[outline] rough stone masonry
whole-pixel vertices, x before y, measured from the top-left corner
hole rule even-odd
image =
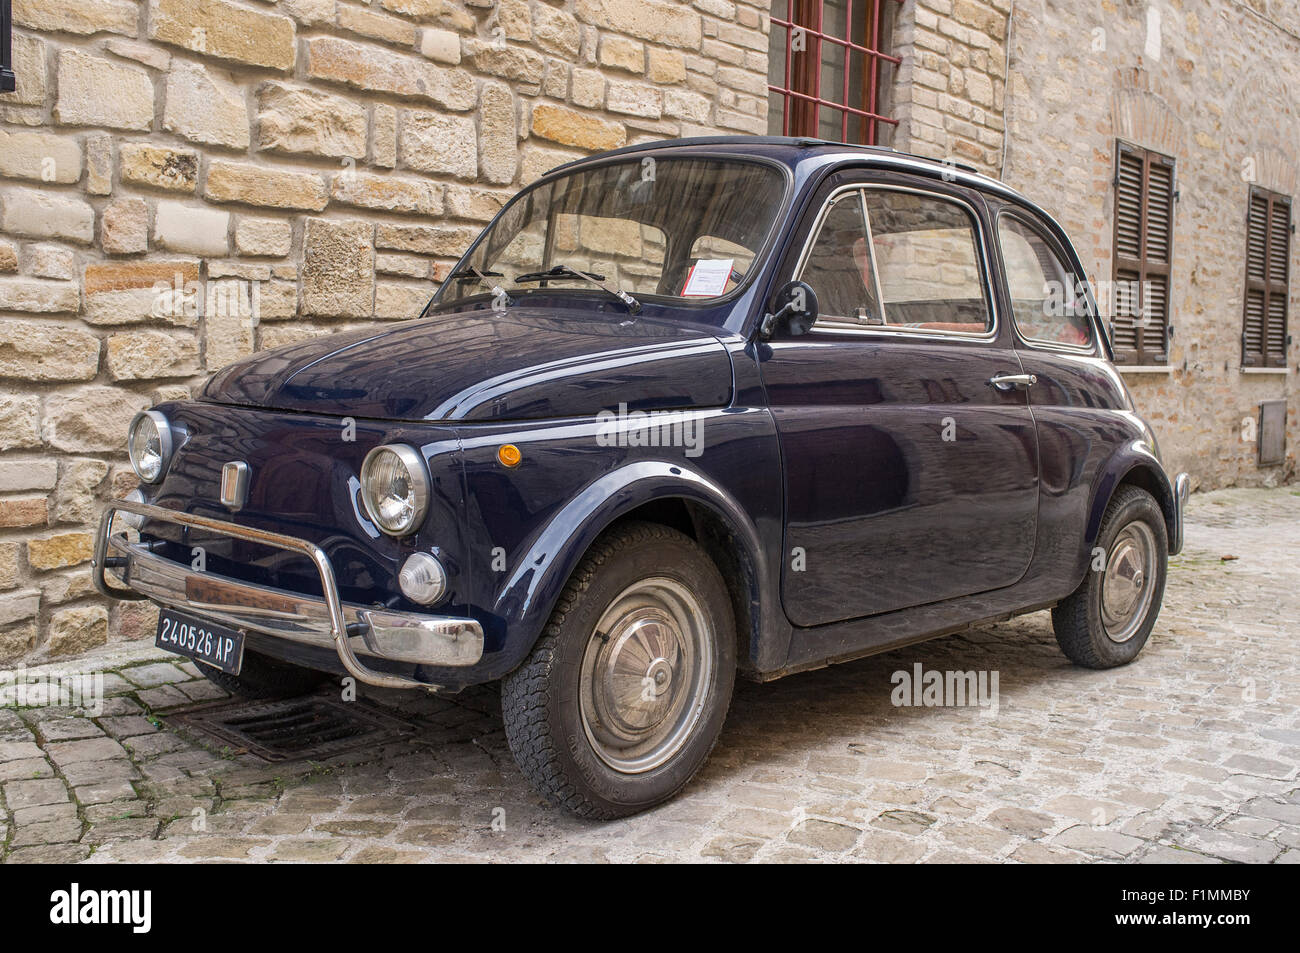
[[[75,654],[107,640],[150,636],[155,612],[145,604],[108,605],[93,594],[87,566],[100,502],[128,491],[136,482],[124,458],[125,429],[137,409],[188,395],[209,373],[252,351],[377,321],[411,319],[477,232],[518,188],[570,158],[643,140],[766,129],[767,0],[564,0],[467,0],[337,0],[14,0],[16,93],[0,96],[0,662]]]
[[[107,605],[91,591],[91,528],[103,501],[135,485],[123,451],[126,424],[140,407],[188,395],[212,371],[255,350],[370,323],[412,318],[477,231],[518,188],[564,160],[642,140],[769,130],[768,67],[785,49],[768,16],[787,17],[785,0],[12,0],[17,91],[0,96],[0,664],[74,654],[106,641],[150,636],[155,614],[146,604]],[[1242,370],[1240,350],[1248,187],[1253,184],[1293,197],[1298,189],[1300,6],[1290,0],[910,0],[898,6],[886,46],[902,59],[885,92],[886,111],[900,122],[889,143],[902,150],[970,163],[1035,198],[1066,225],[1094,281],[1111,278],[1115,144],[1119,139],[1175,157],[1181,196],[1175,210],[1169,365],[1124,374],[1174,470],[1189,470],[1198,488],[1280,484],[1294,479],[1300,412],[1293,385],[1300,338],[1289,345],[1286,368]],[[1287,401],[1287,451],[1282,465],[1259,467],[1252,424],[1262,400]],[[1300,243],[1292,241],[1291,270],[1300,262]]]

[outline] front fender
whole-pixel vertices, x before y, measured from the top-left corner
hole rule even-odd
[[[744,509],[723,487],[703,474],[677,463],[642,459],[606,473],[572,497],[535,535],[526,558],[520,561],[499,592],[492,614],[509,636],[490,677],[499,677],[517,666],[532,649],[551,614],[562,589],[593,542],[613,522],[638,507],[657,500],[678,499],[703,506],[722,519],[753,570],[747,574],[750,602],[759,616],[759,607],[772,605],[771,576],[756,527]]]

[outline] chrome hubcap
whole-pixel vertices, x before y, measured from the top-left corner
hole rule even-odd
[[[661,576],[635,583],[615,598],[602,616],[585,651],[581,668],[580,707],[584,730],[593,750],[608,766],[623,773],[643,773],[664,764],[684,745],[703,711],[713,668],[714,635],[697,600],[684,586]]]
[[[1107,557],[1101,592],[1101,617],[1107,636],[1116,643],[1125,642],[1136,634],[1146,616],[1152,600],[1152,581],[1155,575],[1155,563],[1156,555],[1154,534],[1144,522],[1136,521],[1125,526],[1114,539]]]

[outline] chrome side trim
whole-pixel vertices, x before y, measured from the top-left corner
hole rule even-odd
[[[1170,555],[1176,555],[1181,551],[1184,540],[1184,522],[1185,508],[1190,492],[1190,476],[1186,472],[1178,474],[1174,482],[1174,512],[1173,530],[1169,542],[1169,549]]]
[[[436,687],[410,678],[373,671],[359,660],[358,654],[400,662],[444,666],[475,665],[483,655],[483,631],[477,620],[392,611],[341,603],[332,563],[321,548],[308,541],[142,503],[116,499],[105,509],[97,536],[91,572],[98,591],[115,599],[151,599],[173,608],[192,611],[221,623],[308,645],[334,648],[345,670],[361,682],[381,687],[430,689]],[[154,554],[147,544],[131,542],[124,534],[112,535],[113,516],[123,511],[149,519],[203,530],[303,555],[311,560],[320,577],[323,597],[310,596],[199,571]],[[110,569],[124,588],[110,586],[105,575]]]

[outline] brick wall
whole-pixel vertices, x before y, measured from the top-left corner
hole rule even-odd
[[[152,635],[153,611],[139,604],[109,605],[92,593],[88,570],[93,526],[102,501],[135,485],[122,451],[127,423],[137,410],[161,400],[187,396],[212,371],[255,350],[374,321],[402,320],[416,314],[450,264],[514,190],[555,165],[583,154],[644,140],[723,132],[764,132],[766,121],[767,3],[724,0],[465,0],[278,0],[14,0],[16,93],[0,96],[0,663],[73,653],[100,642]]]

